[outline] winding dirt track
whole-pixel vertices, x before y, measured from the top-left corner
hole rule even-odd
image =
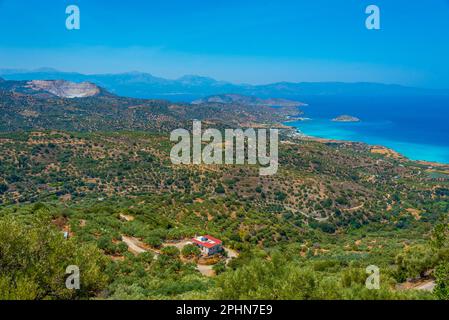
[[[161,252],[151,248],[138,239],[136,238],[122,235],[122,240],[128,247],[130,252],[137,255],[146,252],[151,251],[154,255],[154,259],[157,260]],[[197,270],[202,274],[207,277],[211,277],[215,275],[212,265],[203,265],[197,264]],[[187,240],[182,240],[182,241],[171,243],[164,243],[162,247],[171,246],[175,246],[181,251],[185,245],[191,244],[191,241]],[[228,248],[224,248],[227,254],[226,265],[233,259],[238,257],[238,253],[234,250]]]
[[[122,239],[125,244],[127,244],[128,247],[130,252],[137,254],[140,254],[148,251],[145,247],[145,245],[139,240],[138,239],[126,236],[122,236]]]

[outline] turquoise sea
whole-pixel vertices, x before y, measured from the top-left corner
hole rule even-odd
[[[364,142],[369,144],[385,146],[394,150],[413,160],[422,160],[449,164],[449,96],[431,97],[425,97],[330,97],[311,97],[305,101],[309,106],[303,108],[304,116],[311,120],[289,122],[285,124],[295,127],[305,135],[330,139]],[[359,118],[362,122],[354,123],[335,122],[331,120],[341,115],[350,115]]]

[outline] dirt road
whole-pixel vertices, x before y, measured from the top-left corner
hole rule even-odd
[[[420,285],[415,288],[417,290],[426,291],[430,291],[431,293],[434,289],[436,285],[435,281],[431,280],[427,282]]]
[[[156,250],[151,248],[140,240],[136,238],[122,235],[122,241],[129,247],[129,251],[137,255],[146,252],[151,251],[154,255],[154,260],[158,259],[160,252]],[[215,272],[213,269],[213,265],[203,265],[197,264],[197,270],[205,276],[210,277],[215,276]],[[185,245],[193,244],[190,240],[181,240],[183,241],[171,242],[167,242],[163,244],[163,247],[172,246],[177,247],[181,252]],[[224,249],[227,253],[227,257],[225,261],[226,265],[233,259],[238,257],[238,252],[234,250],[224,247]]]
[[[122,239],[125,244],[127,244],[128,247],[131,252],[136,254],[140,254],[146,252],[145,245],[139,240],[138,239],[126,236],[122,236]]]
[[[134,253],[135,254],[139,254],[150,251],[154,254],[154,259],[157,260],[159,256],[160,253],[155,250],[148,247],[148,246],[138,239],[133,237],[123,236],[122,234],[122,240],[128,247],[130,252]]]

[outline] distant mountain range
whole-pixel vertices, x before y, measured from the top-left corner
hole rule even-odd
[[[2,90],[21,95],[26,95],[41,98],[65,98],[69,99],[94,97],[107,95],[112,96],[114,95],[99,86],[90,82],[80,82],[80,83],[63,80],[5,80],[0,77],[0,90]],[[234,94],[224,94],[220,95],[211,96],[193,101],[193,105],[215,104],[230,105],[239,105],[251,107],[281,107],[292,108],[304,106],[306,104],[296,101],[278,98],[262,99],[257,97]]]
[[[43,68],[45,69],[29,70],[0,69],[0,76],[8,80],[65,80],[79,83],[86,82],[93,83],[117,95],[138,98],[167,99],[168,100],[189,102],[209,96],[228,94],[235,94],[258,97],[263,99],[272,98],[280,98],[301,101],[306,101],[307,96],[365,96],[432,95],[449,94],[449,91],[426,89],[374,83],[308,82],[297,83],[283,82],[264,85],[235,84],[216,80],[211,78],[191,75],[185,76],[175,80],[160,78],[147,73],[135,72],[116,74],[95,74],[89,75],[70,72],[63,72],[53,69]]]

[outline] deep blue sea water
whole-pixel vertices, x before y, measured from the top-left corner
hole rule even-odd
[[[302,100],[310,105],[303,108],[304,116],[312,120],[290,122],[286,124],[297,127],[302,133],[310,136],[333,139],[364,142],[375,145],[382,145],[394,149],[412,160],[424,160],[445,163],[449,163],[449,96],[432,97],[428,96],[418,97],[318,97],[302,98]],[[360,123],[352,123],[332,122],[331,120],[341,115],[350,115],[361,119]]]

